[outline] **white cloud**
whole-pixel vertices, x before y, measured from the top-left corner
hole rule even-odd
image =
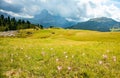
[[[24,18],[32,18],[34,17],[26,14],[21,13],[23,14],[21,14],[15,13],[11,11],[8,11],[0,9],[0,12],[6,13],[12,16]]]
[[[83,21],[87,20],[91,18],[99,17],[103,17],[103,16],[112,18],[117,20],[120,21],[120,1],[118,0],[3,0],[6,2],[15,6],[19,6],[21,7],[20,10],[22,12],[18,14],[21,15],[33,15],[37,14],[41,12],[41,10],[46,9],[51,13],[56,15],[60,15],[66,18],[68,18],[72,20]]]
[[[84,13],[79,15],[81,15],[81,17],[86,18],[87,17],[88,18],[103,17],[109,17],[117,20],[120,21],[119,19],[120,17],[119,18],[120,14],[119,15],[120,11],[120,7],[116,6],[115,7],[116,2],[111,0],[100,0],[92,1],[94,0],[89,0],[83,1],[85,0],[79,0],[79,2],[77,4],[78,9],[79,7],[80,13]]]
[[[6,2],[12,4],[12,0],[3,0]]]
[[[45,2],[44,3],[48,1],[46,0],[41,0],[41,2]]]

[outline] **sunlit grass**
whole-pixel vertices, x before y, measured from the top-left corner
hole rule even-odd
[[[120,47],[119,49],[120,43],[120,33],[118,32],[103,32],[76,30],[53,29],[36,30],[21,30],[18,35],[19,38],[15,37],[16,38],[0,38],[0,77],[3,78],[11,78],[9,77],[16,78],[119,78],[120,76]],[[26,32],[28,32],[33,32],[30,34]],[[27,33],[25,35],[24,31],[25,32]]]

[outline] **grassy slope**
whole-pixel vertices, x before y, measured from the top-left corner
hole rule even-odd
[[[0,78],[8,77],[19,78],[70,78],[119,78],[120,76],[120,47],[119,49],[120,43],[120,32],[103,32],[76,30],[53,29],[52,29],[48,29],[44,30],[21,30],[17,36],[20,37],[24,37],[22,38],[0,38]]]

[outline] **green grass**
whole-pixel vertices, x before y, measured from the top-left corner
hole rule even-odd
[[[82,30],[74,30],[54,29],[35,30],[29,29],[31,30],[20,30],[16,37],[10,37],[0,38],[0,78],[119,78],[120,76],[120,32],[101,32]]]

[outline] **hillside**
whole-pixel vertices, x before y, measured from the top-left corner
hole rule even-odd
[[[43,28],[43,26],[39,25],[31,24],[31,22],[27,20],[19,19],[14,18],[16,17],[11,17],[9,16],[7,17],[3,15],[0,15],[0,31],[6,31],[17,30],[24,29],[35,28],[33,29],[38,28],[44,29]]]
[[[110,18],[102,17],[100,18],[94,18],[89,20],[85,22],[81,22],[77,24],[70,27],[69,28],[75,29],[79,29],[90,30],[103,31],[111,31],[109,30],[115,27],[116,28],[120,28],[120,22],[118,22]]]
[[[5,36],[7,33],[9,38],[9,34],[13,32],[14,32],[13,35],[16,35],[13,37],[25,38],[40,39],[65,39],[77,41],[105,41],[103,40],[107,41],[105,40],[110,41],[115,41],[120,40],[120,32],[100,32],[96,31],[84,30],[71,30],[73,29],[69,30],[65,29],[48,28],[49,29],[38,29],[40,30],[32,29],[28,29],[13,31],[10,31],[6,32],[6,33]],[[1,36],[4,36],[4,34],[5,32],[0,32]]]
[[[55,39],[60,39],[58,38],[63,39],[61,38],[66,39],[78,41],[102,41],[107,40],[107,41],[111,40],[115,41],[113,40],[117,41],[115,40],[120,40],[120,32],[109,32],[103,33],[95,31],[83,30],[71,30],[57,29],[46,29],[42,30],[38,31],[40,30],[37,31],[31,30],[22,31],[22,29],[19,34],[20,35],[24,36],[23,35],[23,34],[28,32],[32,32],[32,34],[29,34],[31,35],[27,37],[31,38],[35,38],[46,39],[50,39],[48,38],[52,39],[50,38]]]
[[[120,47],[119,49],[120,43],[120,32],[102,32],[83,30],[74,30],[54,29],[46,29],[42,30],[28,29],[24,29],[26,30],[21,30],[17,31],[15,36],[7,37],[0,37],[0,77],[3,78],[32,78],[30,77],[37,78],[41,77],[44,78],[56,78],[60,77],[65,78],[93,78],[91,77],[97,78],[95,77],[104,78],[119,78],[120,76],[120,52]]]
[[[63,0],[0,0],[0,78],[120,78],[120,0]]]

